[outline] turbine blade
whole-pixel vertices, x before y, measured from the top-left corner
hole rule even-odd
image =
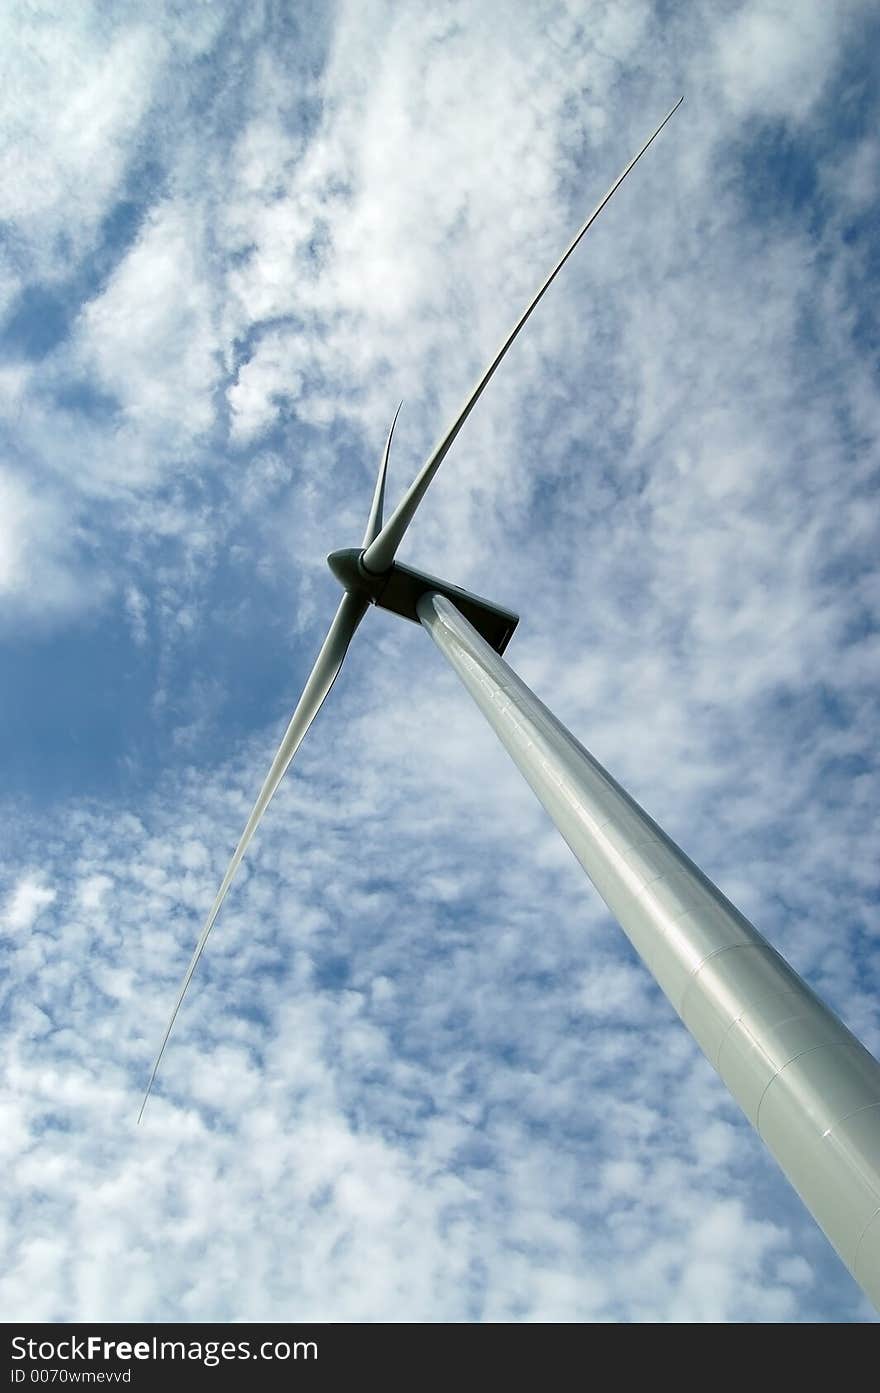
[[[377,478],[368,522],[362,545],[365,548],[371,544],[382,528],[384,499],[387,470],[391,444],[396,421],[403,403],[401,402],[397,407],[386,442]]]
[[[173,1026],[199,959],[237,869],[265,811],[292,759],[338,675],[351,640],[368,606],[369,601],[355,594],[346,593],[341,602],[242,835],[235,850],[199,938],[182,983],[150,1077],[138,1117],[140,1122]]]
[[[539,302],[580,241],[621,184],[683,101],[681,97],[643,146],[618,177],[578,231],[565,252],[540,287],[478,382],[451,426],[438,444],[389,520],[375,539],[367,547],[361,559],[363,566],[373,574],[382,574],[387,571],[422,498],[463,425],[509,348]]]

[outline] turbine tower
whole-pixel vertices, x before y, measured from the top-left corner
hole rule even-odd
[[[510,333],[386,524],[383,520],[386,473],[397,412],[387,437],[361,548],[333,552],[327,560],[345,593],[204,925],[182,983],[141,1105],[140,1121],[175,1020],[197,964],[241,859],[280,781],[338,675],[351,640],[371,603],[422,625],[482,711],[645,964],[855,1278],[880,1310],[880,1065],[753,926],[526,686],[502,657],[519,619],[511,611],[395,561],[396,552],[426,491],[461,428],[521,328],[599,213],[680,105],[680,98],[583,224]]]

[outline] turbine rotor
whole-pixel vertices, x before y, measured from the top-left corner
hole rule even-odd
[[[395,412],[381,459],[361,549],[338,550],[328,557],[328,565],[345,592],[244,830],[235,849],[198,940],[180,988],[146,1090],[138,1118],[140,1122],[174,1024],[190,982],[240,862],[282,778],[338,676],[351,640],[371,602],[418,623],[418,602],[429,590],[448,597],[498,654],[503,652],[519,620],[515,614],[457,587],[396,562],[395,555],[421,501],[458,434],[517,335],[590,226],[681,103],[680,99],[606,193],[534,296],[471,393],[461,411],[433,451],[386,524],[383,520],[385,490],[392,437],[401,407]]]

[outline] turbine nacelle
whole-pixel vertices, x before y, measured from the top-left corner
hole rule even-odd
[[[363,550],[343,549],[330,554],[327,559],[331,571],[346,593],[358,597],[415,623],[419,623],[418,604],[422,596],[430,592],[442,594],[450,600],[497,653],[503,653],[518,623],[518,615],[459,587],[394,561],[383,575],[373,575],[362,564]]]

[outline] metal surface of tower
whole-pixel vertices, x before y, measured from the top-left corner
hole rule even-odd
[[[644,962],[859,1284],[880,1310],[880,1065],[779,954],[541,702],[445,596],[427,592],[418,603],[419,618],[497,734]]]

